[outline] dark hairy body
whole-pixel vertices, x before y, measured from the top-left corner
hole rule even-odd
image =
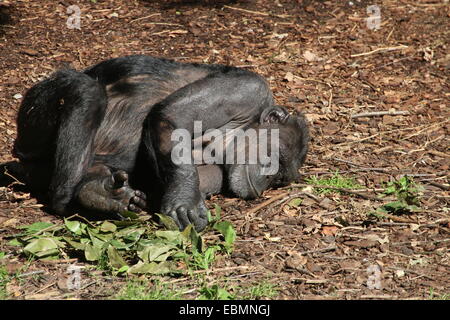
[[[191,223],[200,231],[206,224],[205,195],[221,192],[230,192],[243,198],[255,198],[268,188],[287,184],[298,178],[298,170],[305,159],[309,137],[306,123],[301,115],[291,115],[282,107],[274,106],[271,92],[265,80],[253,72],[229,66],[182,63],[145,56],[130,56],[105,61],[83,71],[61,70],[28,90],[20,107],[17,120],[18,133],[13,153],[19,159],[25,181],[32,189],[48,192],[50,208],[58,214],[67,215],[77,210],[98,214],[106,219],[120,218],[123,212],[147,209],[147,197],[151,196],[154,209],[172,217],[182,229]],[[203,130],[217,129],[224,133],[225,141],[228,130],[236,129],[279,129],[279,171],[272,175],[263,177],[260,173],[261,164],[175,164],[170,157],[175,143],[170,139],[175,129],[184,129],[193,134],[195,121],[201,121]],[[237,146],[235,152],[246,152],[246,146]]]

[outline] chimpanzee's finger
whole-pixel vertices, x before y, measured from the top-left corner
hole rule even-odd
[[[137,196],[135,196],[131,198],[132,203],[138,206],[139,208],[144,209],[146,208],[146,201],[141,198]]]
[[[189,220],[187,214],[187,210],[185,206],[180,206],[176,209],[178,219],[181,225],[181,230],[185,229],[191,222]]]
[[[142,199],[145,200],[147,199],[146,194],[144,192],[137,190],[135,192],[136,196],[137,196]]]
[[[133,204],[129,204],[128,209],[133,212],[138,213],[142,211],[139,207]]]
[[[203,213],[203,209],[202,211],[201,208],[197,208],[197,210],[190,210],[186,213],[189,219],[194,226],[196,230],[196,231],[200,231],[204,229],[208,223],[206,214]]]

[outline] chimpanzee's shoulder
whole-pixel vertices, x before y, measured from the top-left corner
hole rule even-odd
[[[219,73],[223,75],[240,74],[255,75],[253,72],[243,69],[228,65],[220,64],[211,64],[183,62],[178,62],[170,59],[141,55],[132,55],[106,60],[84,70],[83,72],[88,75],[106,85],[117,81],[124,77],[145,74],[150,74],[155,77],[162,79],[167,79],[177,68],[187,68],[204,69],[211,73]]]
[[[149,74],[158,75],[162,77],[167,76],[179,63],[169,59],[153,57],[144,55],[130,55],[132,56],[127,56],[115,58],[103,61],[84,70],[84,73],[92,77],[105,84],[112,83],[124,77],[142,74]]]

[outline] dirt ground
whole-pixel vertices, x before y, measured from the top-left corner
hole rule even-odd
[[[69,65],[81,69],[105,59],[132,54],[144,54],[171,58],[181,61],[230,64],[258,72],[269,81],[277,103],[304,112],[309,120],[312,138],[309,156],[302,170],[304,177],[327,177],[338,170],[342,176],[354,178],[363,188],[356,193],[315,194],[298,186],[265,192],[261,199],[249,201],[218,196],[208,201],[208,206],[221,205],[225,219],[233,222],[238,234],[233,255],[215,262],[210,277],[224,277],[239,285],[269,280],[280,288],[276,299],[425,299],[441,297],[450,294],[449,150],[450,5],[447,0],[378,0],[380,20],[367,10],[373,1],[256,0],[240,1],[158,1],[124,0],[106,1],[0,0],[0,162],[13,160],[11,150],[16,133],[15,119],[21,98],[27,88],[59,68]],[[1,188],[0,193],[0,251],[14,253],[17,249],[6,244],[5,238],[16,231],[17,226],[40,221],[60,221],[41,209],[42,205],[27,193],[13,192],[12,188]],[[424,187],[419,212],[377,220],[368,214],[385,202],[376,196],[385,183],[407,174]],[[14,299],[57,299],[68,297],[57,281],[66,271],[68,261],[54,263],[32,262],[26,272],[45,270],[27,281],[16,281],[8,286],[9,292]],[[124,280],[96,273],[88,286],[76,294],[75,298],[100,299],[110,296]],[[82,9],[80,30],[67,27],[67,8],[75,2]],[[26,260],[13,254],[6,264],[10,273],[24,266]],[[303,200],[297,208],[288,205],[289,200],[298,197]],[[189,286],[189,278],[175,280],[178,285]],[[380,286],[369,285],[375,275],[380,281]]]

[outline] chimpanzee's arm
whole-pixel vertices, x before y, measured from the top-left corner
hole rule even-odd
[[[195,164],[175,164],[170,157],[174,145],[171,140],[172,132],[177,129],[186,129],[192,136],[194,129],[194,121],[201,121],[203,131],[214,128],[224,129],[243,128],[254,122],[258,121],[263,110],[273,105],[272,95],[265,80],[253,73],[238,69],[233,69],[225,73],[215,73],[190,84],[175,92],[160,103],[151,111],[144,124],[143,141],[148,153],[156,158],[160,177],[164,179],[165,189],[162,201],[162,212],[170,216],[183,228],[192,222],[197,229],[202,229],[206,224],[206,209],[199,190],[199,178]]]

